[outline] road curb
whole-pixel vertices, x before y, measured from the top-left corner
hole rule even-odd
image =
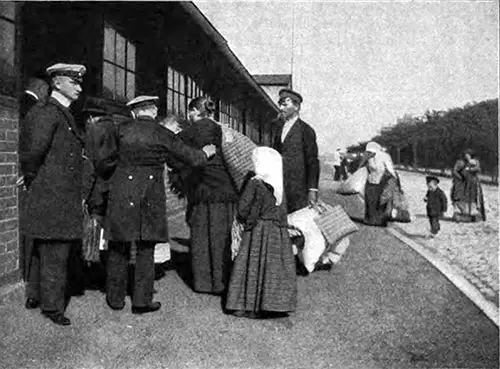
[[[457,269],[444,260],[445,259],[429,251],[394,228],[390,227],[386,229],[393,235],[401,241],[406,244],[427,260],[465,295],[498,327],[499,325],[499,308],[494,304],[486,299],[475,286],[464,277],[461,274]]]

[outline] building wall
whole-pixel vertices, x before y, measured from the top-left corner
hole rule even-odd
[[[269,139],[268,128],[261,128],[274,113],[272,106],[256,94],[252,87],[242,78],[222,53],[218,52],[213,40],[207,39],[205,32],[196,26],[176,2],[158,3],[148,3],[147,7],[130,2],[121,4],[118,12],[115,3],[66,2],[50,4],[42,2],[14,3],[15,12],[4,6],[7,2],[0,3],[0,22],[3,27],[12,27],[9,37],[5,31],[0,36],[2,43],[0,50],[0,155],[0,287],[5,281],[6,277],[19,276],[19,268],[23,266],[23,258],[19,249],[19,226],[17,182],[18,108],[17,100],[27,79],[54,62],[80,63],[86,65],[87,71],[83,85],[84,93],[94,97],[107,98],[103,86],[103,67],[104,23],[109,20],[118,32],[137,44],[136,77],[136,94],[157,94],[161,97],[160,112],[164,115],[169,109],[184,114],[187,102],[195,96],[208,95],[229,107],[228,124],[251,137],[256,143],[268,144]],[[173,95],[169,95],[169,67],[176,70],[186,84],[182,91],[170,88]],[[170,215],[184,208],[186,203],[170,192],[167,197],[167,208]],[[119,111],[123,105],[123,99],[107,101]],[[77,116],[82,103],[82,99],[74,105]],[[178,105],[173,104],[176,95],[180,98]],[[5,40],[9,41],[12,47],[7,49]]]
[[[19,269],[18,224],[18,206],[16,180],[18,171],[17,166],[18,158],[17,154],[18,136],[18,109],[17,102],[11,98],[0,96],[0,278],[11,275]]]

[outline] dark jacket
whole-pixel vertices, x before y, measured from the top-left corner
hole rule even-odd
[[[217,149],[215,156],[202,167],[192,168],[188,177],[183,181],[189,185],[188,195],[189,201],[193,204],[204,202],[233,202],[237,200],[237,192],[231,177],[226,167],[223,159],[221,150],[222,138],[222,129],[220,125],[211,119],[206,118],[198,121],[185,130],[178,135],[184,142],[194,148],[201,149],[203,146],[211,144],[215,145]]]
[[[27,115],[24,123],[30,127],[20,144],[19,155],[21,172],[24,176],[28,188],[22,219],[21,230],[27,235],[35,238],[50,239],[81,239],[83,218],[82,205],[82,180],[83,158],[82,154],[84,142],[83,132],[76,124],[70,111],[53,98],[49,98],[47,104],[34,106]]]
[[[123,122],[107,132],[105,139],[106,143],[98,158],[96,167],[100,176],[112,172],[109,187],[109,193],[105,224],[105,237],[111,240],[130,241],[140,240],[147,241],[163,242],[168,240],[166,212],[166,197],[163,173],[165,162],[170,166],[175,164],[174,159],[181,161],[193,166],[203,165],[207,162],[206,154],[200,150],[195,150],[184,145],[180,140],[176,140],[169,134],[168,130],[149,117],[140,117]]]
[[[106,139],[106,133],[114,130],[114,122],[112,116],[104,116],[95,122],[87,125],[86,130],[85,152],[89,160],[85,162],[84,169],[84,191],[83,189],[84,198],[88,203],[90,213],[104,216],[106,211],[107,197],[109,190],[109,179],[113,171],[111,167],[106,163],[99,163],[99,158],[114,148],[106,146],[115,143]],[[108,158],[114,163],[118,157]],[[102,168],[96,167],[99,165],[103,166]],[[97,173],[101,173],[100,177]]]
[[[439,187],[434,191],[428,190],[425,199],[427,203],[426,207],[428,216],[439,216],[447,211],[447,199],[445,194]]]
[[[283,157],[283,169],[284,189],[287,207],[289,213],[307,206],[308,204],[308,193],[311,188],[318,188],[319,177],[320,171],[315,130],[299,118],[294,124],[288,133],[283,144],[281,140],[283,125],[279,128],[274,139],[273,148],[277,150]]]

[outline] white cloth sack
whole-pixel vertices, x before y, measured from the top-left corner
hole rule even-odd
[[[367,178],[368,172],[366,167],[361,167],[351,176],[344,182],[342,183],[337,192],[341,194],[355,194],[360,193],[358,194],[364,195],[365,186]]]
[[[312,208],[307,207],[296,211],[288,215],[288,223],[293,226],[301,230],[304,237],[304,246],[301,252],[298,254],[306,269],[311,273],[314,269],[316,263],[326,249],[326,241],[320,229],[314,220],[318,213]]]
[[[154,260],[155,264],[161,264],[166,262],[170,260],[171,258],[170,248],[170,244],[168,242],[166,243],[159,243],[155,245],[154,256]]]

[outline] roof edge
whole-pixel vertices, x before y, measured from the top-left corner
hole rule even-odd
[[[229,60],[237,72],[241,73],[249,83],[265,102],[277,112],[278,108],[276,104],[260,86],[239,59],[229,47],[227,41],[193,2],[187,2],[181,1],[179,3],[184,10],[189,14],[193,16],[194,19],[197,23],[216,44],[220,50]]]

